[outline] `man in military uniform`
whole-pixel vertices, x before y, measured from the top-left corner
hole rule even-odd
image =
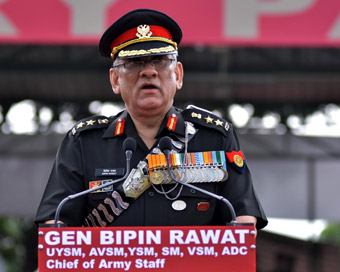
[[[53,223],[57,206],[65,197],[122,177],[126,170],[125,153],[122,148],[124,140],[129,137],[135,139],[137,146],[131,160],[132,171],[128,179],[67,202],[63,207],[60,214],[60,220],[70,226],[150,226],[173,225],[223,225],[232,220],[231,213],[224,203],[200,191],[172,182],[165,167],[166,163],[157,145],[162,137],[169,136],[172,140],[171,163],[177,179],[187,182],[228,199],[235,209],[237,222],[255,223],[258,229],[263,228],[268,222],[254,190],[250,173],[233,127],[225,120],[208,111],[192,106],[182,111],[172,106],[176,91],[181,89],[183,77],[183,65],[177,60],[178,46],[182,37],[181,29],[175,21],[165,14],[154,10],[140,9],[127,13],[110,26],[102,36],[99,45],[101,55],[113,58],[113,66],[110,70],[110,80],[114,93],[121,96],[127,108],[115,116],[110,117],[100,116],[91,117],[78,122],[65,137],[58,151],[51,175],[36,216],[36,223]]]

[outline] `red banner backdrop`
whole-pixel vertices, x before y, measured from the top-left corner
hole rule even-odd
[[[234,45],[277,46],[340,46],[340,0],[215,0],[211,1],[199,0],[172,0],[171,2],[155,0],[95,0],[0,0],[0,43],[74,43],[81,44],[85,43],[96,44],[103,31],[116,19],[126,12],[135,8],[153,8],[167,13],[178,21],[184,32],[183,44],[190,45]]]

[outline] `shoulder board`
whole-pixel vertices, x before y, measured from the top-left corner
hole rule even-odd
[[[218,130],[224,134],[226,134],[229,130],[231,128],[231,124],[229,124],[229,122],[222,118],[207,110],[191,105],[190,105],[182,112],[183,118],[187,121],[189,121],[202,126]]]
[[[70,132],[71,135],[76,138],[79,136],[81,132],[92,129],[96,129],[108,127],[110,122],[109,118],[105,116],[93,116],[81,120],[74,125]]]

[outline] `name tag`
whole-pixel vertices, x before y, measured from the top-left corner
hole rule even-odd
[[[125,171],[125,169],[123,168],[98,168],[96,169],[95,170],[95,176],[123,176]]]

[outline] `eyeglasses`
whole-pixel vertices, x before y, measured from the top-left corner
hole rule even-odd
[[[175,59],[167,58],[157,58],[155,59],[143,61],[132,60],[127,62],[115,65],[113,65],[113,68],[117,68],[122,66],[125,69],[130,72],[135,72],[133,73],[139,72],[149,63],[158,71],[160,71],[167,67],[174,61],[176,61]]]

